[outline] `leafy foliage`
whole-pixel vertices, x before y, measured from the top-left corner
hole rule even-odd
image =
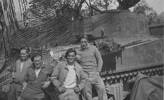
[[[30,10],[34,12],[32,13],[36,16],[44,16],[48,18],[50,16],[58,17],[59,16],[68,16],[68,12],[69,14],[69,19],[70,17],[70,16],[76,18],[74,19],[78,18],[79,15],[80,17],[80,12],[82,5],[83,4],[85,0],[33,0],[31,3]]]
[[[118,9],[129,9],[129,8],[134,6],[141,0],[117,0],[119,3],[119,5]]]
[[[157,22],[158,18],[156,17],[158,17],[156,11],[151,7],[147,4],[145,0],[143,0],[137,4],[134,8],[134,12],[138,14],[142,14],[146,16],[147,16],[148,20],[148,24],[158,23]]]
[[[33,22],[37,24],[38,23],[46,21],[53,18],[59,18],[62,16],[63,16],[69,20],[77,20],[81,19],[85,16],[92,16],[96,14],[107,12],[113,8],[109,6],[111,5],[115,5],[116,6],[119,2],[119,5],[122,6],[118,8],[127,8],[127,9],[132,6],[136,4],[139,0],[102,0],[32,0],[30,3],[30,7],[25,11],[23,15],[24,15],[24,22],[25,24],[26,22],[25,27],[31,26],[28,23],[33,23]],[[37,22],[34,22],[34,20],[37,20]],[[87,6],[84,8],[82,7]],[[86,13],[88,14],[83,14]],[[31,27],[33,27],[32,25]]]

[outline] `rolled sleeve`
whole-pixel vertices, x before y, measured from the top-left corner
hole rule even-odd
[[[98,49],[95,47],[95,55],[97,62],[98,71],[101,72],[103,64],[102,56],[101,55]]]

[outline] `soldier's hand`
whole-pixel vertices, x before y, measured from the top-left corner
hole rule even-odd
[[[75,87],[74,90],[75,93],[79,93],[80,92],[80,88],[79,87]]]
[[[26,82],[23,82],[23,88],[22,89],[24,90],[26,88],[27,84]]]
[[[76,55],[76,60],[79,61],[80,61],[81,57],[80,55]]]
[[[48,81],[44,82],[44,84],[42,86],[43,89],[47,88],[50,84],[50,81]]]
[[[16,79],[14,78],[16,77],[14,72],[12,72],[12,79]]]
[[[58,89],[60,93],[64,93],[66,90],[66,88],[62,86],[63,87],[59,87]]]

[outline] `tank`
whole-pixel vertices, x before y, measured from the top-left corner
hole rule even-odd
[[[55,60],[59,61],[61,60],[66,50],[71,47],[78,49],[81,47],[78,42],[79,36],[84,34],[84,33],[90,37],[90,44],[96,46],[100,50],[104,62],[102,71],[101,75],[104,81],[111,84],[115,84],[123,81],[124,83],[131,79],[137,75],[137,73],[143,73],[150,76],[159,75],[163,75],[164,53],[163,43],[163,39],[150,34],[149,26],[148,26],[146,17],[142,15],[138,15],[127,10],[120,11],[112,12],[85,18],[80,21],[76,21],[67,26],[71,29],[56,37],[54,36],[53,32],[41,35],[37,38],[29,36],[27,45],[32,47],[31,52],[39,51],[43,54],[44,62],[48,64],[52,62],[48,61],[51,61]],[[12,81],[11,76],[11,72],[6,69],[10,68],[13,64],[9,64],[4,66],[7,68],[1,72],[0,79],[0,87],[2,88],[8,84]],[[44,37],[50,40],[44,40],[36,43],[35,41],[43,38]],[[54,44],[53,46],[51,45],[47,46],[47,49],[42,47],[47,44],[44,43]],[[39,44],[40,48],[34,50],[34,48],[37,43]],[[23,37],[23,34],[28,34],[28,30],[27,32],[21,34]],[[52,36],[51,40],[50,38],[45,36]],[[160,34],[163,34],[162,30]],[[52,60],[46,60],[50,58]],[[19,47],[19,45],[14,47]],[[20,43],[20,41],[16,41]],[[31,45],[35,44],[34,46]]]

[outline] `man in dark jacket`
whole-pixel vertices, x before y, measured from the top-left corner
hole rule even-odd
[[[25,75],[25,79],[24,79],[27,84],[27,85],[23,91],[21,95],[22,99],[25,100],[42,100],[46,97],[45,96],[43,89],[48,87],[50,83],[50,81],[48,80],[51,73],[51,71],[46,68],[48,68],[47,66],[43,64],[42,57],[40,54],[37,54],[33,56],[32,59],[33,63],[28,69]]]

